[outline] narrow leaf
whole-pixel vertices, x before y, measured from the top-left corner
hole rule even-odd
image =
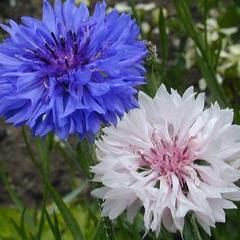
[[[59,195],[55,190],[50,184],[47,179],[44,179],[45,183],[46,186],[49,193],[55,202],[66,224],[74,239],[77,240],[82,240],[84,239],[80,228],[76,220],[64,202]]]
[[[187,3],[186,0],[178,1],[180,0],[174,0],[174,2],[177,12],[178,15],[186,32],[187,32],[194,42],[197,48],[199,59],[201,61],[201,65],[200,69],[203,75],[205,75],[205,79],[213,95],[222,107],[226,107],[228,104],[228,102],[225,96],[224,92],[222,88],[219,84],[217,80],[216,75],[212,61],[208,54],[206,46],[203,38],[201,34],[197,30],[194,23],[190,13],[190,11]]]
[[[164,14],[164,9],[162,8],[160,8],[159,19],[159,25],[158,23],[160,38],[160,42],[161,56],[163,68],[163,70],[166,65],[168,57],[168,44],[167,29],[166,20]]]

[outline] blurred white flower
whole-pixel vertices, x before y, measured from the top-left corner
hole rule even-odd
[[[203,91],[206,90],[207,86],[206,80],[203,78],[202,77],[199,81],[199,89]],[[223,82],[223,77],[219,74],[217,72],[216,77],[216,78],[219,84],[221,85]]]
[[[219,40],[221,33],[223,36],[221,41],[222,43],[222,49],[224,49],[231,44],[231,35],[235,34],[237,32],[237,28],[236,27],[228,28],[220,28],[216,19],[214,18],[211,18],[207,19],[207,39],[208,43],[210,46]],[[186,44],[185,51],[184,55],[186,63],[186,68],[189,69],[195,64],[196,60],[196,47],[192,39],[188,39]],[[201,23],[197,24],[198,28],[202,30],[203,32],[204,27]],[[221,57],[224,53],[222,53]]]
[[[208,19],[207,20],[207,38],[209,42],[210,43],[218,40],[219,38],[219,30],[220,30],[216,19],[212,18]]]
[[[220,14],[218,9],[214,9],[214,8],[210,10],[209,13],[210,17],[213,18],[218,18]]]
[[[216,77],[216,78],[219,84],[221,85],[223,82],[223,77],[219,74],[217,72]]]
[[[159,25],[158,27],[159,19],[160,9],[155,9],[152,13],[153,26],[155,26],[153,30],[153,33],[157,35],[161,34],[159,32]],[[168,12],[167,14],[167,9],[163,8],[163,14],[164,18],[167,18]],[[166,26],[166,30],[167,34],[169,34],[169,30],[168,26]]]
[[[159,234],[162,223],[169,232],[182,231],[184,226],[185,216],[190,211],[194,212],[197,220],[207,233],[210,234],[210,227],[215,227],[215,222],[225,222],[225,214],[223,209],[229,209],[236,208],[232,201],[240,200],[240,190],[234,183],[240,176],[238,169],[240,162],[240,126],[232,125],[233,111],[228,109],[221,110],[217,103],[204,111],[204,94],[199,94],[196,98],[192,87],[187,90],[182,97],[173,89],[170,95],[164,86],[161,86],[154,99],[140,92],[139,97],[140,108],[131,111],[123,117],[116,127],[112,126],[104,129],[104,134],[101,140],[97,140],[97,156],[100,163],[91,168],[95,176],[94,180],[105,185],[93,191],[94,196],[104,199],[102,215],[114,219],[126,210],[128,218],[131,222],[142,207],[144,210],[144,221],[146,232],[151,230]]]
[[[221,28],[220,31],[221,33],[227,36],[229,36],[235,34],[238,30],[238,28],[236,27],[233,27],[229,28]]]
[[[90,0],[75,0],[76,4],[84,3],[88,6],[90,6]]]
[[[54,142],[60,145],[61,148],[66,148],[66,146],[63,141],[61,141],[57,135],[54,135]]]
[[[144,22],[141,23],[141,27],[143,32],[147,34],[147,32],[148,34],[151,28],[150,24],[149,23],[144,21]]]
[[[206,80],[203,78],[201,78],[198,83],[200,91],[201,90],[202,91],[206,90],[207,86]]]
[[[157,27],[156,26],[153,30],[153,32],[154,34],[159,35],[159,28]]]
[[[226,70],[232,67],[236,67],[236,70],[239,77],[240,75],[240,44],[233,44],[235,45],[231,45],[225,50],[221,51],[220,56],[221,60],[220,64],[218,68],[218,71],[224,74]]]
[[[132,11],[131,8],[127,2],[121,2],[116,4],[115,3],[114,9],[118,10],[120,12],[131,12]]]
[[[184,57],[185,59],[186,68],[189,69],[195,64],[196,58],[196,51],[195,47],[196,48],[194,43],[192,39],[189,38],[187,41],[185,49]]]
[[[142,11],[146,12],[147,11],[151,11],[155,9],[156,8],[156,4],[154,3],[140,3],[135,6],[135,7],[137,11]],[[124,2],[120,2],[116,4],[115,4],[114,8],[118,10],[120,12],[132,12],[132,9],[130,5],[128,4],[130,3]]]
[[[136,5],[136,10],[151,11],[155,9],[156,9],[156,4],[153,2],[149,3],[140,3]]]
[[[17,2],[15,1],[17,0],[10,0],[9,2],[11,7],[16,7]]]
[[[173,45],[177,48],[179,48],[181,42],[179,38],[173,38],[172,43],[173,41]]]
[[[159,18],[160,10],[159,8],[155,8],[152,12],[152,18],[154,26],[157,26],[158,29]],[[165,8],[163,8],[163,15],[166,19],[168,15],[167,9]]]
[[[220,38],[220,34],[222,34],[226,36],[229,36],[237,32],[237,28],[236,27],[226,28],[220,28],[219,23],[218,25],[217,19],[213,18],[209,18],[208,20],[207,18],[207,35],[208,43],[210,44],[216,41]],[[204,29],[204,26],[202,24],[198,24],[198,26],[200,29]]]

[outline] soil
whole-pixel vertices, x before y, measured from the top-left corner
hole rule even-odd
[[[2,120],[0,127],[0,162],[5,170],[12,184],[23,199],[26,205],[29,207],[37,206],[41,203],[43,195],[43,187],[41,178],[35,167],[32,163],[30,158],[22,136],[22,130],[5,124],[4,124]],[[51,156],[51,181],[53,186],[63,195],[67,194],[70,190],[70,182],[68,172],[69,167],[59,152],[53,152]],[[3,184],[0,184],[0,206],[12,204],[10,198],[3,186]]]

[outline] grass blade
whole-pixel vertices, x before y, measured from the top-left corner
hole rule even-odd
[[[59,228],[59,224],[57,216],[55,212],[54,213],[54,222],[55,232],[56,236],[55,234],[56,240],[61,240],[61,232]]]
[[[164,71],[167,61],[169,52],[168,48],[168,44],[167,29],[166,20],[164,14],[164,9],[162,8],[160,8],[159,19],[159,25],[158,23],[160,38],[160,45],[161,53],[162,65]]]
[[[80,143],[79,143],[76,149],[78,163],[81,168],[87,177],[91,177],[91,173],[89,171],[90,165],[92,165],[96,163],[95,149],[95,145],[94,144],[90,144],[87,140],[84,140]]]
[[[45,207],[44,210],[43,209],[45,215],[47,219],[48,224],[56,240],[61,240],[57,238],[57,234],[55,233],[55,229],[54,224],[53,224],[49,215]]]
[[[0,175],[3,181],[5,189],[6,189],[10,197],[17,209],[21,212],[24,210],[24,205],[22,201],[19,196],[10,182],[6,173],[5,170],[4,170],[2,165],[0,163]]]
[[[201,67],[200,69],[205,77],[205,79],[207,82],[208,86],[216,100],[217,100],[222,107],[225,107],[229,105],[224,93],[223,90],[219,84],[217,80],[215,70],[214,72],[214,67],[208,53],[207,52],[207,47],[202,36],[197,30],[192,19],[188,5],[186,1],[187,0],[178,1],[180,0],[174,0],[174,3],[179,17],[185,30],[189,35],[192,39],[197,47],[197,51],[199,51],[198,56],[199,54],[199,59],[201,62]]]
[[[18,211],[22,213],[24,211],[25,207],[23,202],[18,194],[14,188],[9,180],[9,179],[1,163],[0,166],[0,175],[3,181],[4,186],[8,193],[15,206]],[[27,213],[24,215],[25,219],[29,225],[30,226],[31,226],[34,230],[35,226],[34,222],[31,216]]]
[[[136,3],[135,4],[135,0],[129,0],[133,15],[134,19],[135,18],[138,25],[140,29],[141,34],[143,34],[142,27],[141,28],[141,23],[138,12],[137,11],[135,7]]]
[[[59,195],[55,190],[50,184],[46,178],[45,177],[44,181],[47,189],[52,198],[56,204],[64,220],[66,225],[70,231],[72,235],[75,240],[82,240],[84,239],[80,228],[76,220],[64,202]]]
[[[13,218],[12,220],[11,218],[11,221],[15,229],[21,238],[23,240],[29,240],[29,237],[28,239],[27,234],[25,228],[25,223],[24,218],[25,220],[25,215],[26,209],[23,209],[22,213],[21,214],[21,219],[20,226],[18,226],[18,225]]]

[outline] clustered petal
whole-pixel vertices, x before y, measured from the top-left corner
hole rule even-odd
[[[9,33],[10,37],[0,44],[0,116],[4,116],[8,121],[16,126],[27,125],[32,129],[34,135],[44,136],[49,132],[54,132],[63,140],[72,133],[77,133],[80,137],[91,136],[99,130],[101,124],[116,123],[117,117],[122,116],[124,112],[137,106],[135,96],[137,92],[136,87],[144,83],[144,75],[145,71],[142,65],[146,52],[145,44],[138,39],[139,29],[129,15],[120,14],[115,10],[106,15],[106,2],[97,3],[93,15],[90,15],[88,9],[84,3],[79,6],[75,5],[74,0],[68,0],[64,3],[60,0],[55,1],[54,8],[47,0],[43,0],[43,15],[41,20],[29,17],[23,17],[20,25],[10,19],[9,25],[0,25],[4,30]]]
[[[94,195],[104,200],[102,214],[113,220],[126,210],[128,218],[132,221],[140,208],[144,208],[144,221],[146,232],[152,230],[159,234],[162,224],[169,232],[183,231],[186,213],[194,212],[197,220],[207,233],[210,234],[210,227],[215,227],[215,222],[225,222],[225,216],[224,209],[236,208],[232,201],[240,201],[240,189],[233,183],[240,178],[238,169],[240,165],[240,127],[232,124],[234,111],[227,109],[222,110],[217,103],[204,110],[204,94],[196,95],[191,87],[181,96],[173,89],[169,94],[166,88],[162,85],[153,99],[142,92],[139,93],[140,108],[132,110],[119,121],[116,127],[105,128],[102,138],[96,142],[97,146],[97,154],[99,162],[96,166],[92,167],[92,172],[96,174],[94,180],[105,185],[93,191]]]

